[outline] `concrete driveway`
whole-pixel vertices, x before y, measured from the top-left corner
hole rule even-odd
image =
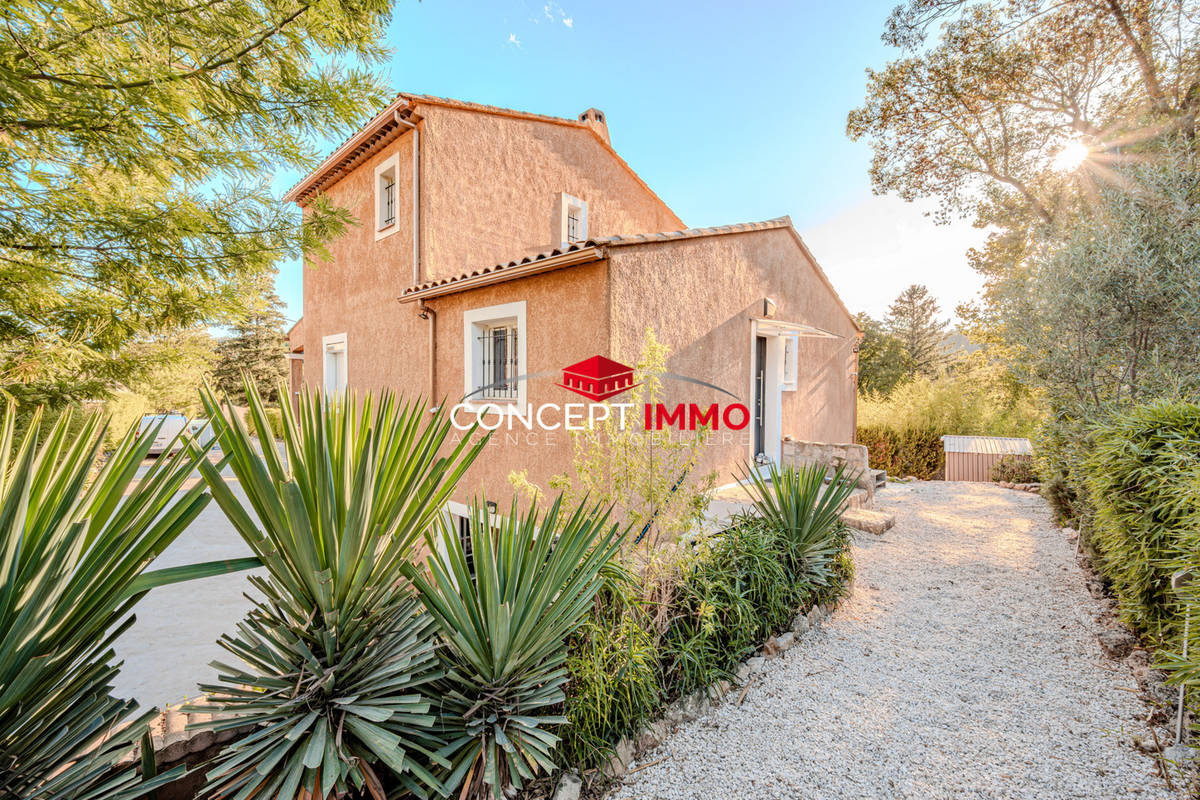
[[[234,658],[215,643],[223,632],[232,632],[251,606],[245,595],[251,588],[245,572],[172,585],[151,591],[135,608],[136,623],[115,642],[117,658],[126,662],[115,682],[115,696],[136,698],[143,707],[173,704],[198,695],[197,682],[214,680],[216,673],[208,664],[215,659],[229,661]],[[150,567],[158,568],[252,555],[215,502],[211,502],[188,529]],[[234,491],[244,500],[244,493],[234,483]]]

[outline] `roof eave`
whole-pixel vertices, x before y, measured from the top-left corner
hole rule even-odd
[[[523,264],[496,269],[459,280],[448,280],[447,282],[414,290],[407,291],[397,299],[401,303],[408,303],[462,292],[577,265],[599,261],[605,257],[601,247],[591,246]]]
[[[283,197],[284,202],[300,202],[308,192],[328,178],[329,174],[352,153],[384,127],[394,122],[399,111],[412,106],[408,99],[400,96],[348,139],[299,182],[285,193]]]

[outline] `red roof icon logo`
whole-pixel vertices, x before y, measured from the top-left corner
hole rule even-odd
[[[633,376],[633,369],[603,356],[597,355],[563,368],[561,387],[594,401],[601,401],[622,393],[634,387]]]

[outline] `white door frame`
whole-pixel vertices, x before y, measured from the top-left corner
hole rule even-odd
[[[757,338],[762,335],[766,340],[766,362],[764,366],[764,446],[763,455],[772,462],[779,464],[781,460],[783,368],[785,333],[767,325],[759,325],[758,320],[751,320],[749,343],[749,381],[751,405],[751,424],[754,425],[754,408],[757,404],[757,388],[755,384],[755,359]],[[753,430],[748,448],[749,460],[753,465],[756,455]]]

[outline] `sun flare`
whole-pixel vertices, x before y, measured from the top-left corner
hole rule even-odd
[[[1080,166],[1089,155],[1090,151],[1088,147],[1077,139],[1065,144],[1053,158],[1053,168],[1058,171],[1067,172],[1073,171]]]

